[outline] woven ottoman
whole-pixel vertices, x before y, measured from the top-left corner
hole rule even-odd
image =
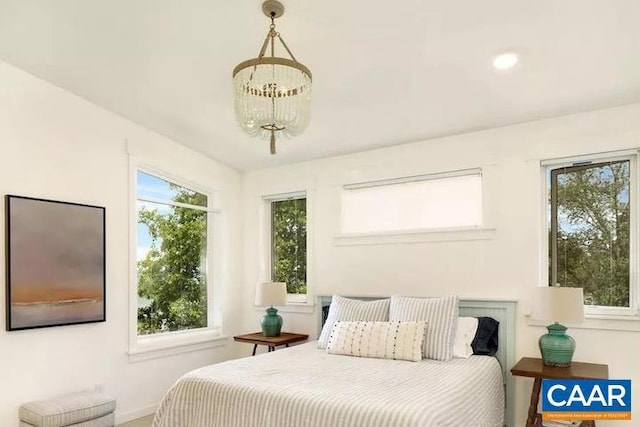
[[[115,423],[114,413],[116,406],[116,399],[104,393],[88,391],[65,395],[53,399],[30,402],[22,405],[19,410],[20,427],[113,427]]]

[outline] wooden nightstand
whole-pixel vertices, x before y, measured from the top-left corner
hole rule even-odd
[[[511,373],[515,376],[529,377],[534,378],[534,383],[532,391],[526,426],[527,427],[538,427],[542,426],[542,420],[541,416],[537,411],[542,379],[608,379],[608,366],[599,364],[572,362],[570,367],[557,367],[545,366],[540,358],[530,358],[524,357],[511,369]],[[579,427],[595,427],[595,421],[583,421]]]
[[[234,336],[234,341],[254,344],[253,352],[252,355],[255,356],[256,350],[258,345],[264,345],[268,346],[268,352],[274,351],[277,346],[281,346],[283,345],[287,347],[292,343],[308,340],[308,336],[309,335],[283,332],[278,337],[266,337],[260,332],[256,332],[254,333]]]

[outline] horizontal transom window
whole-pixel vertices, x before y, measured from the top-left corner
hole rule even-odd
[[[481,170],[476,169],[443,174],[425,175],[364,183],[345,185],[342,194],[341,233],[375,233],[400,231],[457,228],[464,227],[477,227],[482,225],[482,193]]]

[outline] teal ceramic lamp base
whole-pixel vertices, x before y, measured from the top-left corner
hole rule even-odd
[[[567,327],[557,323],[547,326],[548,333],[540,337],[539,341],[539,345],[544,365],[560,367],[567,367],[571,365],[571,361],[575,350],[575,340],[570,336],[566,334]]]
[[[266,309],[266,315],[262,317],[261,323],[263,335],[267,337],[274,337],[280,335],[283,321],[281,316],[277,314],[278,310],[272,306]]]

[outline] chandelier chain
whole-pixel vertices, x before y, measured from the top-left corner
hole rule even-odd
[[[275,38],[276,36],[275,29],[271,29],[270,31],[271,45],[271,56],[272,58],[275,57]]]

